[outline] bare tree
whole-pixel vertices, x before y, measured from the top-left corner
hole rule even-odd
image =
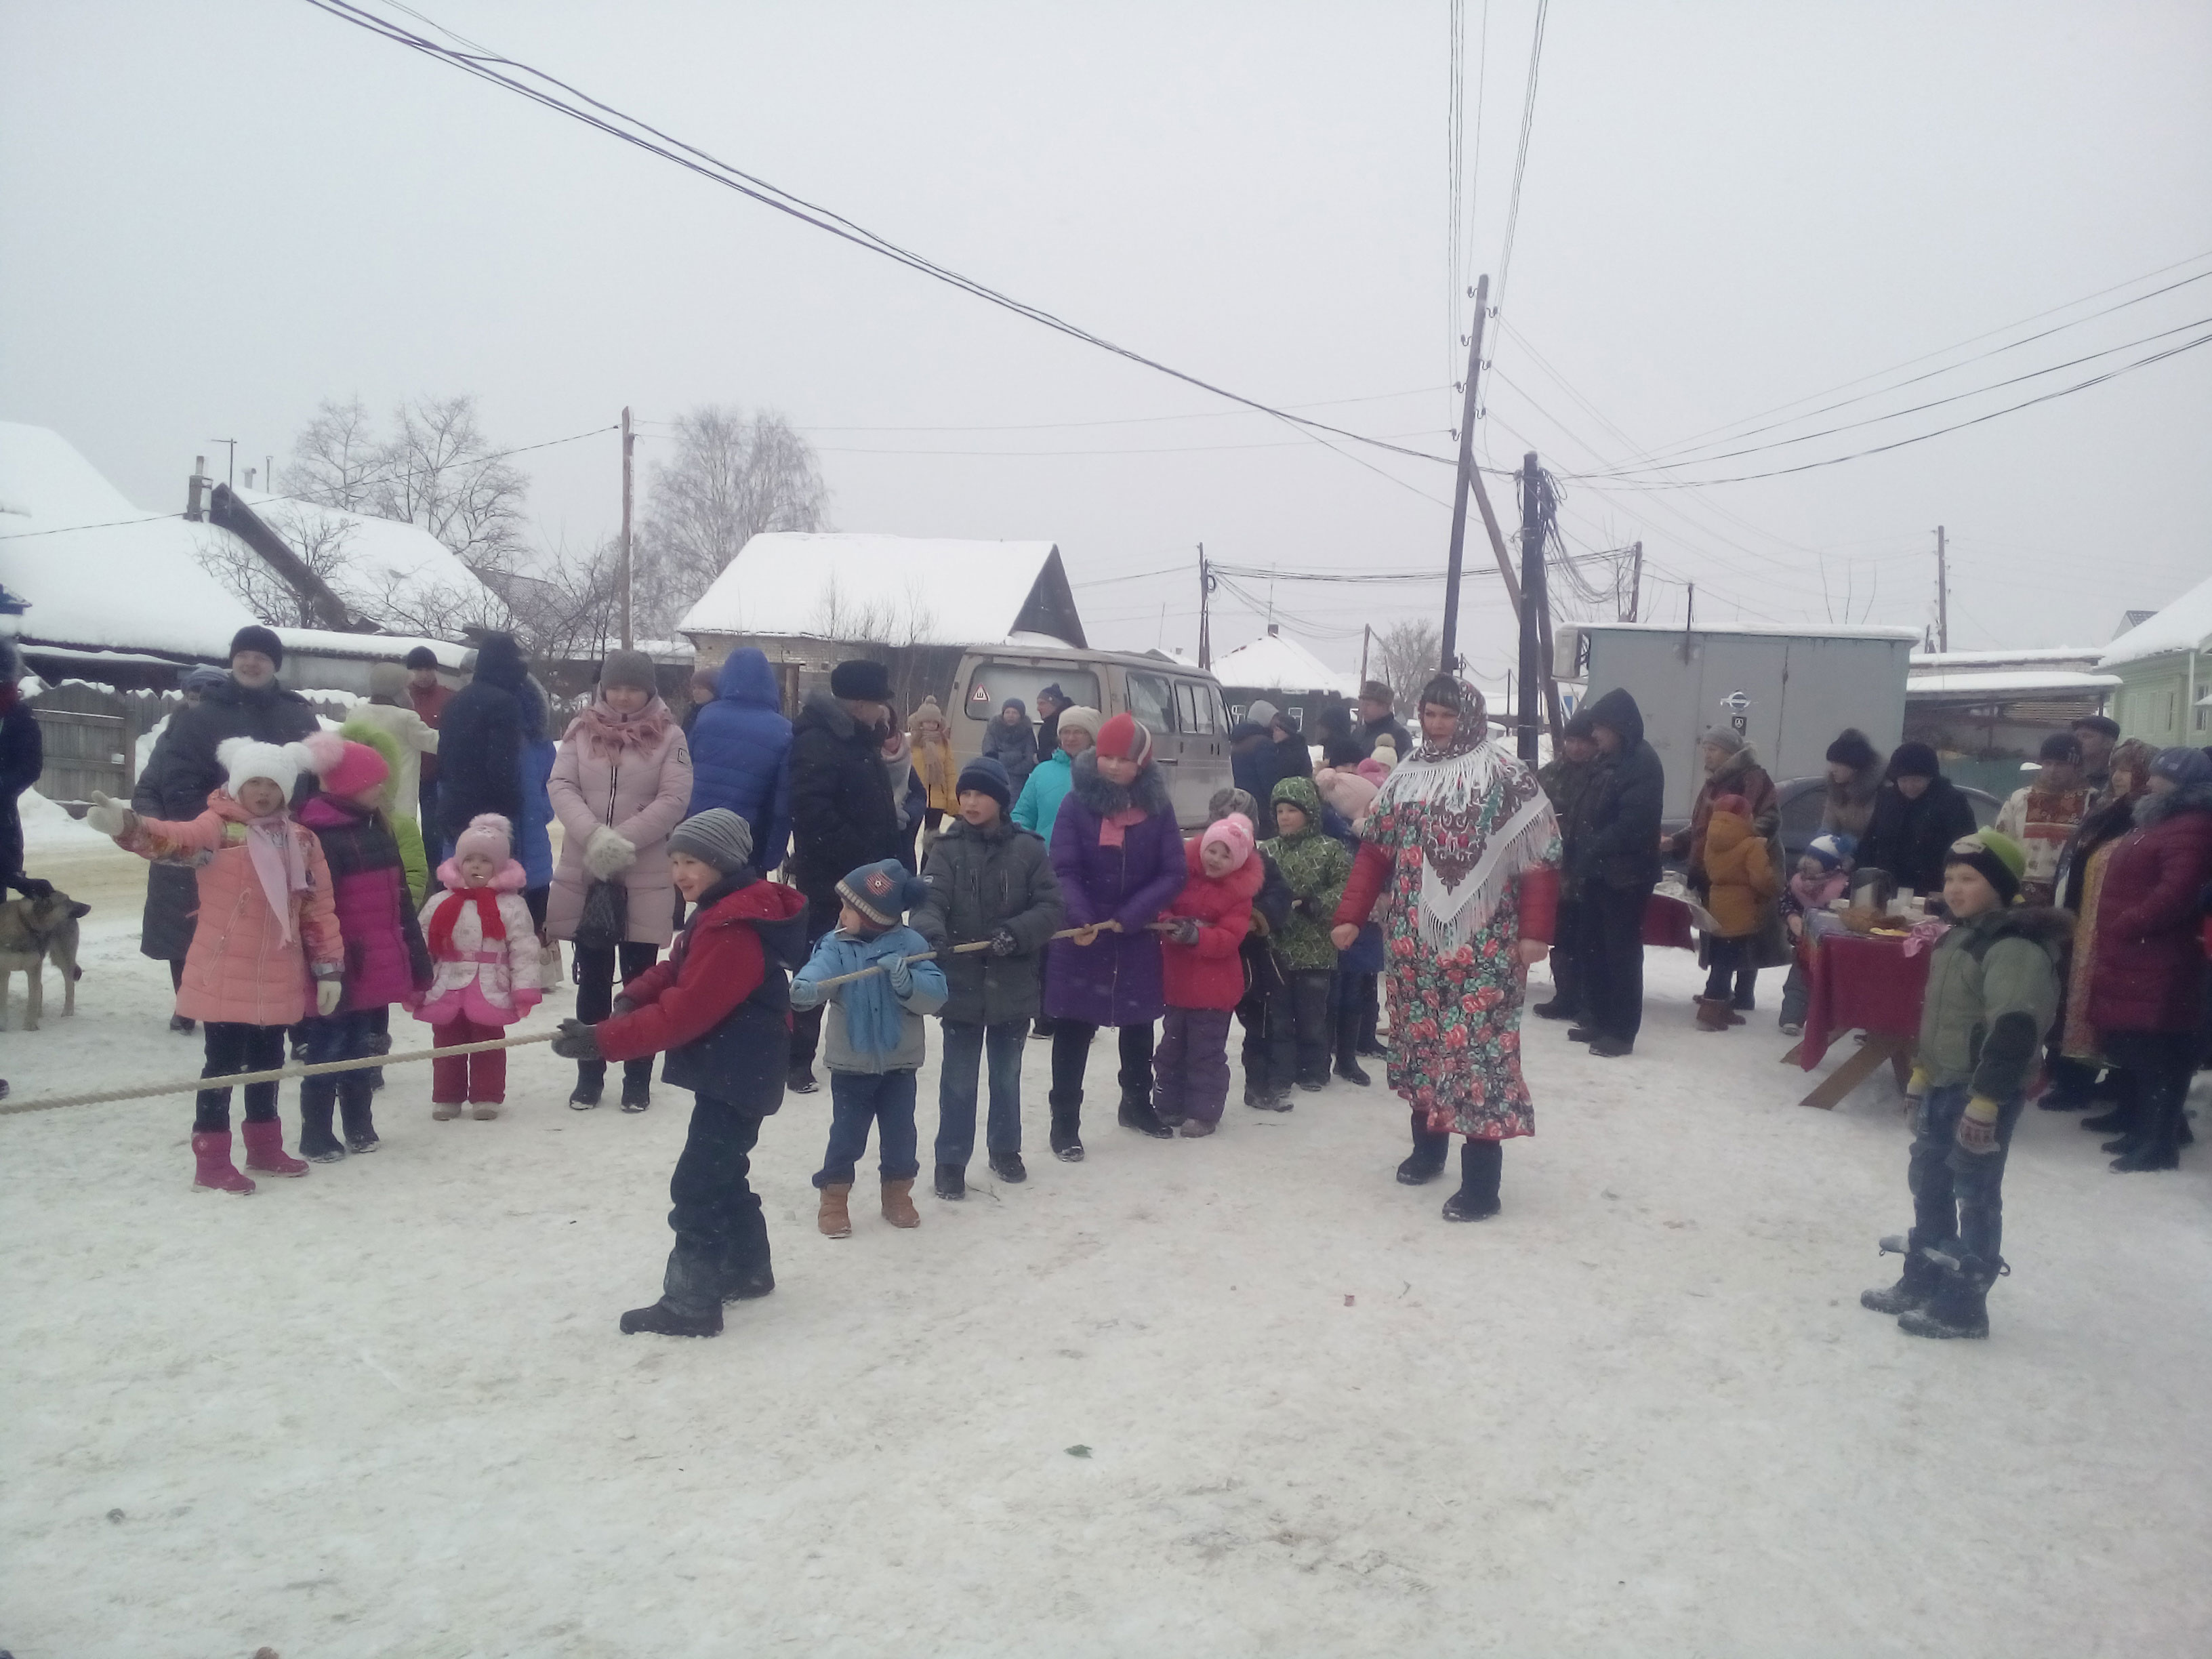
[[[1432,622],[1413,620],[1400,622],[1377,635],[1380,677],[1392,687],[1401,717],[1405,717],[1416,708],[1420,689],[1438,672],[1442,650],[1440,628]]]
[[[601,656],[618,638],[617,607],[620,562],[618,541],[611,538],[577,554],[559,550],[539,570],[494,573],[485,580],[501,597],[512,616],[512,629],[530,655],[541,659],[592,659]]]
[[[636,535],[635,602],[641,631],[664,637],[757,532],[774,531],[813,531],[823,527],[828,496],[812,449],[781,416],[763,410],[749,417],[738,409],[708,404],[677,418],[674,458],[650,468],[647,501]]]
[[[309,594],[300,592],[240,537],[211,527],[201,531],[194,558],[262,623],[274,627],[321,628],[330,625]],[[346,548],[353,526],[315,514],[306,525],[276,526],[309,569],[356,615],[365,614],[356,595],[348,590]]]
[[[325,398],[294,443],[292,465],[288,475],[289,493],[304,500],[350,511],[370,513],[375,510],[372,504],[391,464],[388,446],[375,432],[364,406],[356,396],[343,403]]]
[[[289,493],[303,500],[379,517],[412,522],[427,531],[475,571],[508,569],[521,558],[526,479],[481,433],[472,396],[420,398],[397,409],[391,434],[379,434],[357,397],[344,403],[325,400],[295,443]]]

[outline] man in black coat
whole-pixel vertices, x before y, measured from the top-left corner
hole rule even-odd
[[[479,645],[471,680],[446,703],[440,722],[439,835],[446,846],[477,816],[493,812],[505,817],[520,830],[524,817],[520,761],[523,746],[543,736],[545,715],[543,702],[529,678],[529,663],[514,636],[497,631],[485,635]],[[443,849],[430,848],[434,868]]]
[[[899,825],[896,805],[881,753],[882,727],[890,698],[889,674],[883,664],[857,659],[837,665],[826,691],[818,687],[808,694],[794,722],[789,760],[792,844],[789,862],[793,880],[807,899],[809,946],[837,926],[841,906],[836,884],[864,864],[912,858],[910,844]],[[811,1064],[818,1042],[822,1011],[818,1007],[794,1014],[789,1088],[799,1093],[811,1092],[816,1087]]]
[[[1900,744],[1892,756],[1886,781],[1877,794],[1869,830],[1856,854],[1858,868],[1878,868],[1888,872],[1899,886],[1930,896],[1940,895],[1947,854],[1953,842],[1978,829],[1972,804],[1942,774],[1936,751],[1925,743],[1910,741]]]
[[[1392,738],[1399,760],[1409,758],[1413,746],[1407,726],[1395,715],[1393,690],[1386,683],[1370,679],[1362,686],[1358,703],[1358,723],[1351,733],[1364,756],[1372,756],[1376,739],[1386,735]]]
[[[195,819],[207,808],[208,796],[225,783],[226,771],[216,758],[218,744],[234,737],[279,744],[301,740],[319,728],[313,705],[278,681],[285,651],[273,630],[252,624],[239,630],[231,643],[231,676],[202,692],[198,702],[172,714],[132,792],[131,808],[143,817],[174,821]],[[183,866],[155,864],[149,866],[141,942],[142,955],[170,963],[173,986],[179,983],[197,921],[197,873]],[[194,1023],[173,1015],[170,1029],[188,1034]]]
[[[1640,1027],[1643,1008],[1642,919],[1661,872],[1660,847],[1664,785],[1663,765],[1644,737],[1641,713],[1629,692],[1616,688],[1597,699],[1579,716],[1599,746],[1599,767],[1583,799],[1574,881],[1580,912],[1577,957],[1586,1021],[1568,1031],[1571,1040],[1589,1042],[1593,1055],[1615,1058],[1631,1054]]]
[[[17,684],[22,671],[21,658],[12,642],[0,639],[0,883],[23,891],[17,878],[23,875],[24,844],[18,804],[21,794],[37,782],[43,768],[43,741],[32,708],[21,699]]]

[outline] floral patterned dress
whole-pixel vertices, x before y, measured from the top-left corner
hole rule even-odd
[[[1534,1133],[1534,1108],[1520,1070],[1520,1022],[1527,975],[1516,953],[1522,932],[1522,877],[1557,870],[1561,842],[1552,810],[1530,771],[1486,739],[1470,749],[1431,757],[1426,747],[1394,770],[1364,827],[1364,840],[1390,860],[1382,922],[1393,1018],[1387,1079],[1395,1092],[1429,1115],[1429,1128],[1480,1139],[1504,1139]]]

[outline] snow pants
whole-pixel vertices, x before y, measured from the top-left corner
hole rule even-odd
[[[1956,1144],[1955,1133],[1972,1091],[1964,1085],[1930,1089],[1916,1114],[1907,1174],[1914,1202],[1916,1240],[1923,1246],[1957,1239],[1962,1249],[1993,1273],[1999,1261],[2002,1221],[2002,1184],[2010,1139],[2026,1100],[2019,1094],[2001,1105],[1994,1152],[1969,1153]]]
[[[670,1224],[677,1237],[665,1273],[663,1297],[669,1306],[686,1315],[700,1316],[719,1307],[726,1291],[769,1271],[771,1253],[761,1200],[748,1184],[751,1159],[763,1119],[730,1103],[701,1094],[696,1097],[686,1141],[672,1177]]]
[[[885,1182],[913,1179],[920,1172],[915,1114],[917,1073],[910,1069],[876,1073],[831,1073],[832,1123],[823,1168],[811,1180],[815,1188],[854,1184],[858,1161],[866,1152],[872,1123],[878,1127],[880,1178]]]
[[[495,1104],[503,1103],[507,1056],[503,1049],[471,1054],[441,1055],[433,1060],[433,1104]],[[501,1039],[504,1035],[504,1027],[480,1024],[463,1017],[433,1027],[434,1046],[440,1049]]]
[[[1224,1115],[1231,1079],[1226,1046],[1232,1011],[1169,1007],[1164,1015],[1163,1036],[1155,1054],[1153,1106],[1156,1115],[1170,1125],[1188,1119],[1218,1125]]]
[[[1327,969],[1285,971],[1284,989],[1267,999],[1268,1072],[1274,1089],[1287,1089],[1292,1082],[1316,1086],[1325,1085],[1329,1077],[1335,1031],[1330,1012],[1333,973]]]
[[[204,1025],[205,1061],[201,1076],[210,1078],[279,1068],[284,1064],[286,1027],[210,1021]],[[196,1096],[194,1133],[228,1133],[232,1089],[225,1086],[202,1090]],[[278,1083],[248,1084],[243,1088],[245,1119],[249,1122],[275,1121],[277,1117]]]

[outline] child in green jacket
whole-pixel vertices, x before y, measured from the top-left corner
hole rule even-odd
[[[1295,775],[1278,781],[1270,795],[1277,834],[1260,848],[1278,866],[1293,896],[1291,917],[1272,941],[1285,988],[1269,996],[1267,1015],[1269,1085],[1262,1097],[1277,1110],[1289,1109],[1288,1086],[1294,1078],[1298,1089],[1316,1092],[1327,1086],[1334,1033],[1330,1008],[1331,982],[1339,955],[1331,936],[1331,921],[1351,870],[1352,857],[1342,843],[1322,830],[1321,795],[1312,779]]]

